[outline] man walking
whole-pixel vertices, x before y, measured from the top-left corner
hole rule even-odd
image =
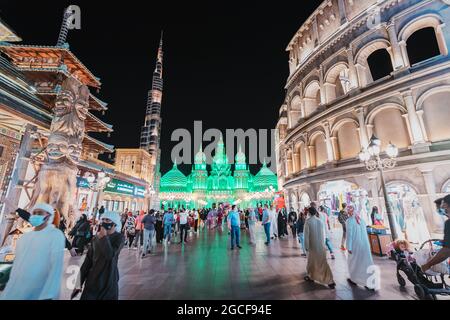
[[[271,216],[268,209],[268,204],[264,205],[264,209],[262,213],[262,225],[263,225],[266,237],[266,241],[265,244],[268,245],[270,244],[271,234],[270,235],[271,229]]]
[[[144,228],[143,233],[144,231],[144,240],[143,238],[144,243],[143,247],[142,258],[144,258],[148,252],[149,254],[153,248],[153,242],[155,235],[156,218],[154,215],[154,211],[152,208],[147,215],[145,215],[142,221]]]
[[[241,249],[240,242],[240,217],[238,212],[236,209],[236,205],[233,205],[231,211],[229,212],[227,217],[228,227],[231,233],[231,250],[234,250],[234,246],[239,247],[237,248]]]
[[[170,244],[172,228],[172,226],[174,222],[174,216],[172,208],[170,208],[169,207],[168,212],[165,213],[163,218],[164,232],[164,241],[165,241],[169,244]]]
[[[180,243],[186,243],[187,238],[188,224],[188,214],[185,210],[181,210],[181,211],[179,214],[180,233]]]
[[[257,219],[255,210],[252,208],[251,207],[248,211],[248,216],[247,220],[248,222],[248,226],[250,238],[250,242],[252,245],[256,244],[255,235],[255,231],[256,223]]]

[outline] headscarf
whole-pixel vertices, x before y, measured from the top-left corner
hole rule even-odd
[[[46,212],[50,214],[50,216],[47,220],[51,223],[53,223],[55,215],[55,212],[54,207],[47,203],[39,203],[35,205],[32,210],[32,214],[35,210],[41,210]]]
[[[111,220],[115,225],[116,223],[116,230],[120,231],[122,228],[121,220],[120,215],[118,212],[109,211],[105,211],[101,218],[103,219],[107,219]]]
[[[353,204],[349,204],[346,208],[347,209],[347,213],[350,209],[353,209],[353,215],[355,218],[357,223],[360,224],[361,218],[360,213],[355,207]]]

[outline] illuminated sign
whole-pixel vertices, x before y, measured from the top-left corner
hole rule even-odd
[[[107,185],[103,192],[109,192],[113,193],[122,194],[134,197],[143,198],[145,197],[145,187],[139,186],[123,181],[116,179],[112,179]],[[77,188],[89,188],[89,183],[86,178],[77,177]]]
[[[126,182],[116,179],[112,179],[107,185],[104,191],[107,192],[122,194],[127,195],[134,197],[144,198],[145,196],[145,188],[140,186],[139,186]]]

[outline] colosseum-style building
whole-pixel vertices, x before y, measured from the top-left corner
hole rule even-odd
[[[286,86],[286,99],[280,110],[276,151],[279,183],[285,190],[289,205],[298,209],[312,201],[318,201],[334,209],[350,199],[367,211],[374,205],[384,207],[379,172],[369,172],[357,156],[367,144],[374,133],[382,142],[383,150],[390,141],[400,149],[396,168],[384,172],[390,200],[401,222],[419,212],[423,212],[429,232],[439,232],[442,225],[433,202],[437,197],[450,192],[450,61],[448,53],[450,42],[450,1],[442,0],[328,0],[323,2],[301,27],[288,45],[290,74]]]

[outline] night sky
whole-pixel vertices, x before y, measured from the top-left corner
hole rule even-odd
[[[321,1],[264,2],[260,1],[194,1],[186,2],[172,1],[128,1],[124,2],[88,1],[43,1],[34,2],[11,0],[2,0],[0,7],[0,17],[23,38],[23,44],[56,45],[64,8],[73,3],[81,7],[81,30],[71,30],[68,37],[70,48],[77,56],[102,82],[102,90],[96,96],[108,103],[109,110],[100,118],[113,125],[114,131],[110,138],[103,134],[94,136],[116,147],[139,147],[140,130],[144,120],[148,91],[150,87],[161,29],[164,29],[164,92],[162,109],[161,172],[166,172],[171,166],[170,151],[176,143],[170,141],[172,131],[178,128],[193,130],[194,120],[203,120],[203,129],[216,128],[223,130],[227,128],[274,128],[277,122],[279,109],[284,99],[284,87],[288,74],[288,55],[285,49],[292,37],[307,17],[311,14]],[[191,168],[183,165],[182,170],[187,174]]]

